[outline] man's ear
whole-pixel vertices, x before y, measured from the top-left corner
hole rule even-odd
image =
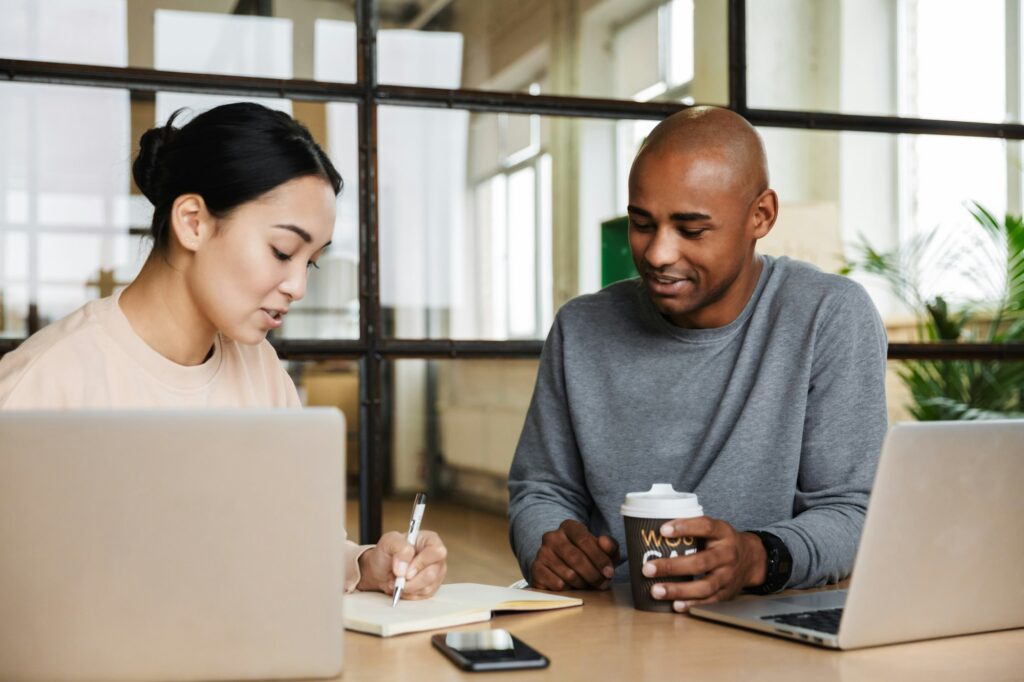
[[[764,237],[770,232],[776,221],[778,213],[778,198],[776,192],[771,189],[767,189],[758,196],[753,203],[751,219],[753,227],[753,238],[760,239]]]
[[[200,195],[192,193],[179,196],[172,205],[170,213],[170,219],[171,228],[178,242],[185,250],[195,252],[214,232],[213,217],[207,208],[204,200]]]

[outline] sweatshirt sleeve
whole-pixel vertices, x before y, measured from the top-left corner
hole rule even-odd
[[[884,327],[870,296],[857,284],[848,289],[831,312],[827,313],[815,331],[814,356],[812,363],[793,518],[762,529],[781,538],[793,556],[792,572],[787,588],[807,588],[845,579],[851,572],[880,451],[887,428],[885,385],[887,339]]]
[[[346,539],[345,542],[345,554],[346,558],[345,575],[345,592],[348,593],[355,590],[361,578],[361,573],[358,562],[363,553],[374,547],[374,545],[359,545]]]
[[[0,410],[54,410],[75,408],[87,403],[90,385],[83,371],[83,364],[63,347],[45,348],[39,352],[27,343],[0,358]]]
[[[560,315],[550,331],[542,352],[535,389],[513,460],[509,476],[509,511],[511,544],[525,578],[530,581],[530,567],[542,543],[542,534],[555,529],[568,518],[587,524],[593,503],[587,488],[583,467],[574,432],[566,392],[563,358],[563,336]]]

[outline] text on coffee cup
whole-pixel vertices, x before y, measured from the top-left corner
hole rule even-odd
[[[655,530],[640,528],[640,534],[643,545],[647,547],[661,547],[663,543],[669,548],[678,548],[681,544],[685,547],[690,547],[694,545],[696,541],[694,537],[666,538]]]
[[[681,552],[684,556],[697,552],[695,537],[688,536],[679,538],[666,538],[655,530],[640,528],[640,535],[642,546],[647,548],[643,555],[642,563],[655,558],[664,558],[662,546],[668,551],[668,558],[678,557],[680,553],[680,545],[682,548]]]

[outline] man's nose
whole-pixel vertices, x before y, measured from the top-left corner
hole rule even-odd
[[[681,256],[679,245],[679,240],[672,227],[663,227],[659,226],[653,236],[644,254],[645,259],[652,268],[659,269],[670,266],[677,262]]]

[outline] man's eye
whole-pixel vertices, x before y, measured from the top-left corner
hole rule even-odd
[[[283,261],[287,261],[291,260],[291,256],[282,252],[275,248],[271,247],[274,255],[278,260]]]
[[[645,223],[639,223],[635,221],[631,221],[633,228],[639,231],[644,231],[649,230],[654,228],[654,225]]]
[[[687,238],[696,238],[700,237],[703,233],[707,231],[706,229],[680,229],[679,231],[681,235]]]

